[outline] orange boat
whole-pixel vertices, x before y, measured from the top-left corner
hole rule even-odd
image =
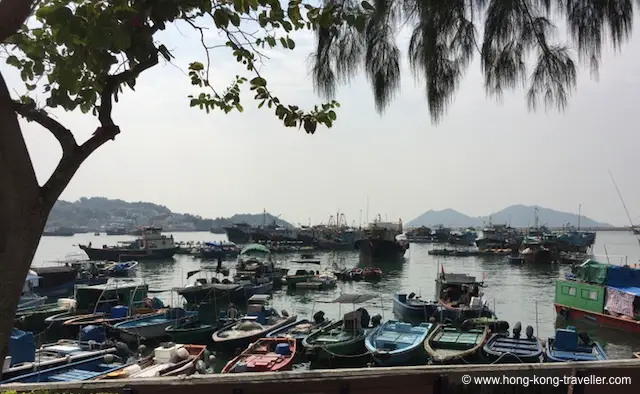
[[[227,363],[221,372],[222,373],[259,372],[273,372],[291,369],[296,351],[296,340],[292,338],[262,338],[252,344],[239,355]]]

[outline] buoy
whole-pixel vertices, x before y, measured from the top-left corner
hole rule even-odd
[[[113,354],[106,354],[103,359],[105,363],[106,364],[110,364],[114,362],[115,358]]]
[[[184,360],[188,358],[190,354],[189,354],[188,350],[183,347],[179,349],[178,349],[176,353],[178,357],[182,360]]]

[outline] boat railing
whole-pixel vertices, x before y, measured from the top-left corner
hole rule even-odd
[[[130,310],[137,304],[141,304],[141,302],[137,303],[133,301],[138,290],[141,285],[144,285],[144,281],[137,278],[110,278],[107,282],[102,291],[96,302],[93,313],[96,314],[99,306],[103,304],[114,302],[121,302],[117,297],[119,285],[124,282],[129,283],[135,283],[134,289],[130,292],[129,297],[129,304],[128,306]],[[116,299],[103,299],[107,291],[114,290],[115,288],[116,294]],[[114,285],[114,288],[109,286]]]

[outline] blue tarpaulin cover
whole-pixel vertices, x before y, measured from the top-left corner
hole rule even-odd
[[[640,288],[640,269],[636,269],[623,266],[614,266],[610,265],[607,267],[606,284],[607,286],[620,289],[627,288]]]

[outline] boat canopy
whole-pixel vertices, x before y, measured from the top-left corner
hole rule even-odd
[[[240,253],[241,255],[262,254],[269,254],[271,253],[269,249],[264,246],[260,244],[249,244],[242,249]]]
[[[626,293],[632,294],[636,296],[640,296],[640,270],[628,267],[629,266],[608,266],[607,271],[606,282],[607,286]]]
[[[582,264],[573,268],[571,273],[578,279],[585,282],[597,284],[605,284],[607,275],[607,271],[608,265],[589,259]]]
[[[377,297],[375,295],[365,294],[342,294],[331,302],[333,303],[348,304],[353,304],[362,303],[370,300]]]

